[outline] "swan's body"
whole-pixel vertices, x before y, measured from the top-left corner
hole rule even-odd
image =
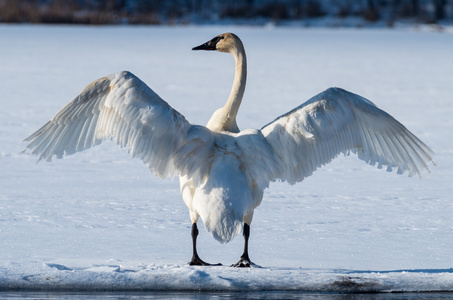
[[[197,221],[201,217],[207,230],[220,242],[227,243],[244,228],[245,246],[244,253],[237,266],[250,266],[251,262],[248,256],[248,237],[254,209],[260,204],[264,191],[271,181],[280,180],[294,184],[309,176],[319,167],[329,162],[339,154],[353,152],[361,159],[372,165],[386,165],[390,171],[395,167],[400,174],[407,170],[410,176],[421,172],[432,159],[430,149],[395,119],[364,98],[338,88],[330,88],[258,130],[253,129],[240,131],[236,123],[236,116],[244,94],[246,77],[246,57],[242,43],[237,36],[227,32],[198,47],[193,50],[216,50],[230,53],[235,57],[236,71],[232,90],[225,106],[215,112],[205,127],[190,124],[183,116],[172,108],[139,79],[129,72],[116,73],[93,82],[82,93],[69,103],[39,130],[26,139],[28,148],[42,159],[50,160],[54,154],[59,158],[97,145],[108,137],[120,145],[128,147],[132,156],[140,158],[159,177],[180,176],[181,193],[190,213],[194,255],[190,264],[207,264],[198,257],[196,249]]]

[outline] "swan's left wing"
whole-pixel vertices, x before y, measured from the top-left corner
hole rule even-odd
[[[138,157],[157,175],[161,177],[184,175],[203,177],[207,175],[208,164],[202,162],[207,160],[212,149],[213,135],[208,129],[201,126],[193,126],[179,113],[163,100],[143,82],[131,73],[126,71],[113,74],[95,81],[84,89],[80,94],[63,108],[48,122],[41,128],[26,139],[28,149],[40,159],[50,160],[53,156],[57,158],[90,148],[101,143],[104,139],[111,139],[121,146],[129,148],[130,154],[134,157]],[[186,148],[181,149],[184,144]]]
[[[311,98],[305,103],[263,127],[261,131],[268,142],[272,146],[283,171],[280,175],[275,178],[293,184],[300,181],[309,176],[319,167],[328,163],[341,153],[347,154],[351,151],[358,154],[359,158],[372,165],[387,166],[388,172],[395,168],[399,174],[408,171],[410,175],[419,174],[421,170],[428,169],[428,162],[432,161],[432,150],[400,123],[387,113],[379,109],[370,101],[360,96],[338,88],[331,88]]]

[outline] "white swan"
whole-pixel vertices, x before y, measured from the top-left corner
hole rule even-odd
[[[271,181],[279,180],[294,184],[309,176],[319,167],[329,162],[341,153],[355,152],[359,158],[372,165],[387,166],[388,172],[395,168],[399,174],[407,171],[411,176],[427,168],[433,151],[395,119],[366,99],[339,88],[330,88],[258,130],[254,129],[239,131],[235,119],[244,94],[246,79],[246,57],[242,41],[234,34],[224,33],[192,50],[213,50],[232,53],[236,63],[236,71],[232,91],[225,106],[215,112],[206,126],[193,125],[163,100],[143,82],[129,72],[121,72],[100,79],[90,84],[41,128],[25,140],[29,149],[41,159],[50,160],[54,155],[58,158],[95,146],[108,137],[121,146],[127,146],[132,157],[139,157],[159,177],[180,176],[182,197],[189,209],[192,226],[193,250],[192,265],[210,265],[199,258],[196,248],[197,222],[201,216],[207,230],[220,242],[227,243],[242,230],[245,241],[244,252],[236,266],[240,267],[252,265],[248,253],[248,241],[254,209],[260,204],[264,190]]]

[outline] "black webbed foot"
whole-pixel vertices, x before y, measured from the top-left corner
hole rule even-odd
[[[240,260],[238,262],[231,266],[235,268],[247,268],[255,267],[259,266],[252,262],[248,256],[249,255],[242,255]]]
[[[245,268],[249,268],[253,266],[257,266],[252,262],[251,262],[249,258],[247,258],[241,257],[241,258],[237,263],[232,265],[232,267]]]
[[[206,262],[201,259],[200,258],[198,255],[194,255],[191,260],[188,264],[188,265],[195,266],[222,266],[222,264],[221,263],[215,264],[211,264]]]
[[[246,223],[244,223],[243,235],[244,237],[245,242],[244,247],[244,251],[240,259],[237,263],[232,265],[232,267],[248,268],[253,267],[259,267],[250,260],[248,253],[248,242],[250,234],[250,225]]]
[[[219,266],[223,265],[219,263],[217,264],[211,264],[206,262],[202,260],[201,259],[198,255],[196,247],[196,241],[199,231],[198,233],[198,229],[196,223],[193,223],[192,226],[192,231],[191,233],[193,241],[193,255],[191,260],[188,264],[188,265],[195,266]]]

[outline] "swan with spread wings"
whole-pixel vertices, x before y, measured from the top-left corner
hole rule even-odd
[[[190,123],[137,77],[126,71],[110,75],[95,81],[89,85],[42,127],[25,140],[30,151],[41,159],[50,161],[53,156],[60,158],[92,147],[107,139],[111,139],[121,146],[129,148],[130,155],[141,158],[148,168],[160,177],[179,176],[182,197],[189,209],[192,226],[193,255],[189,265],[210,265],[198,256],[196,244],[198,233],[197,221],[201,218],[208,232],[221,243],[227,243],[242,231],[245,240],[244,251],[235,267],[249,267],[253,265],[249,257],[248,244],[254,209],[260,205],[264,191],[272,180],[286,181],[291,184],[301,181],[342,153],[347,154],[353,152],[362,160],[372,165],[386,166],[388,171],[395,170],[399,173],[418,174],[432,162],[432,150],[390,115],[378,108],[367,99],[339,88],[329,88],[286,114],[279,117],[260,129],[239,130],[235,120],[245,91],[247,71],[246,55],[243,44],[237,36],[231,33],[224,33],[192,50],[213,50],[232,54],[235,60],[236,70],[232,89],[226,104],[215,112],[206,126],[195,125]]]

